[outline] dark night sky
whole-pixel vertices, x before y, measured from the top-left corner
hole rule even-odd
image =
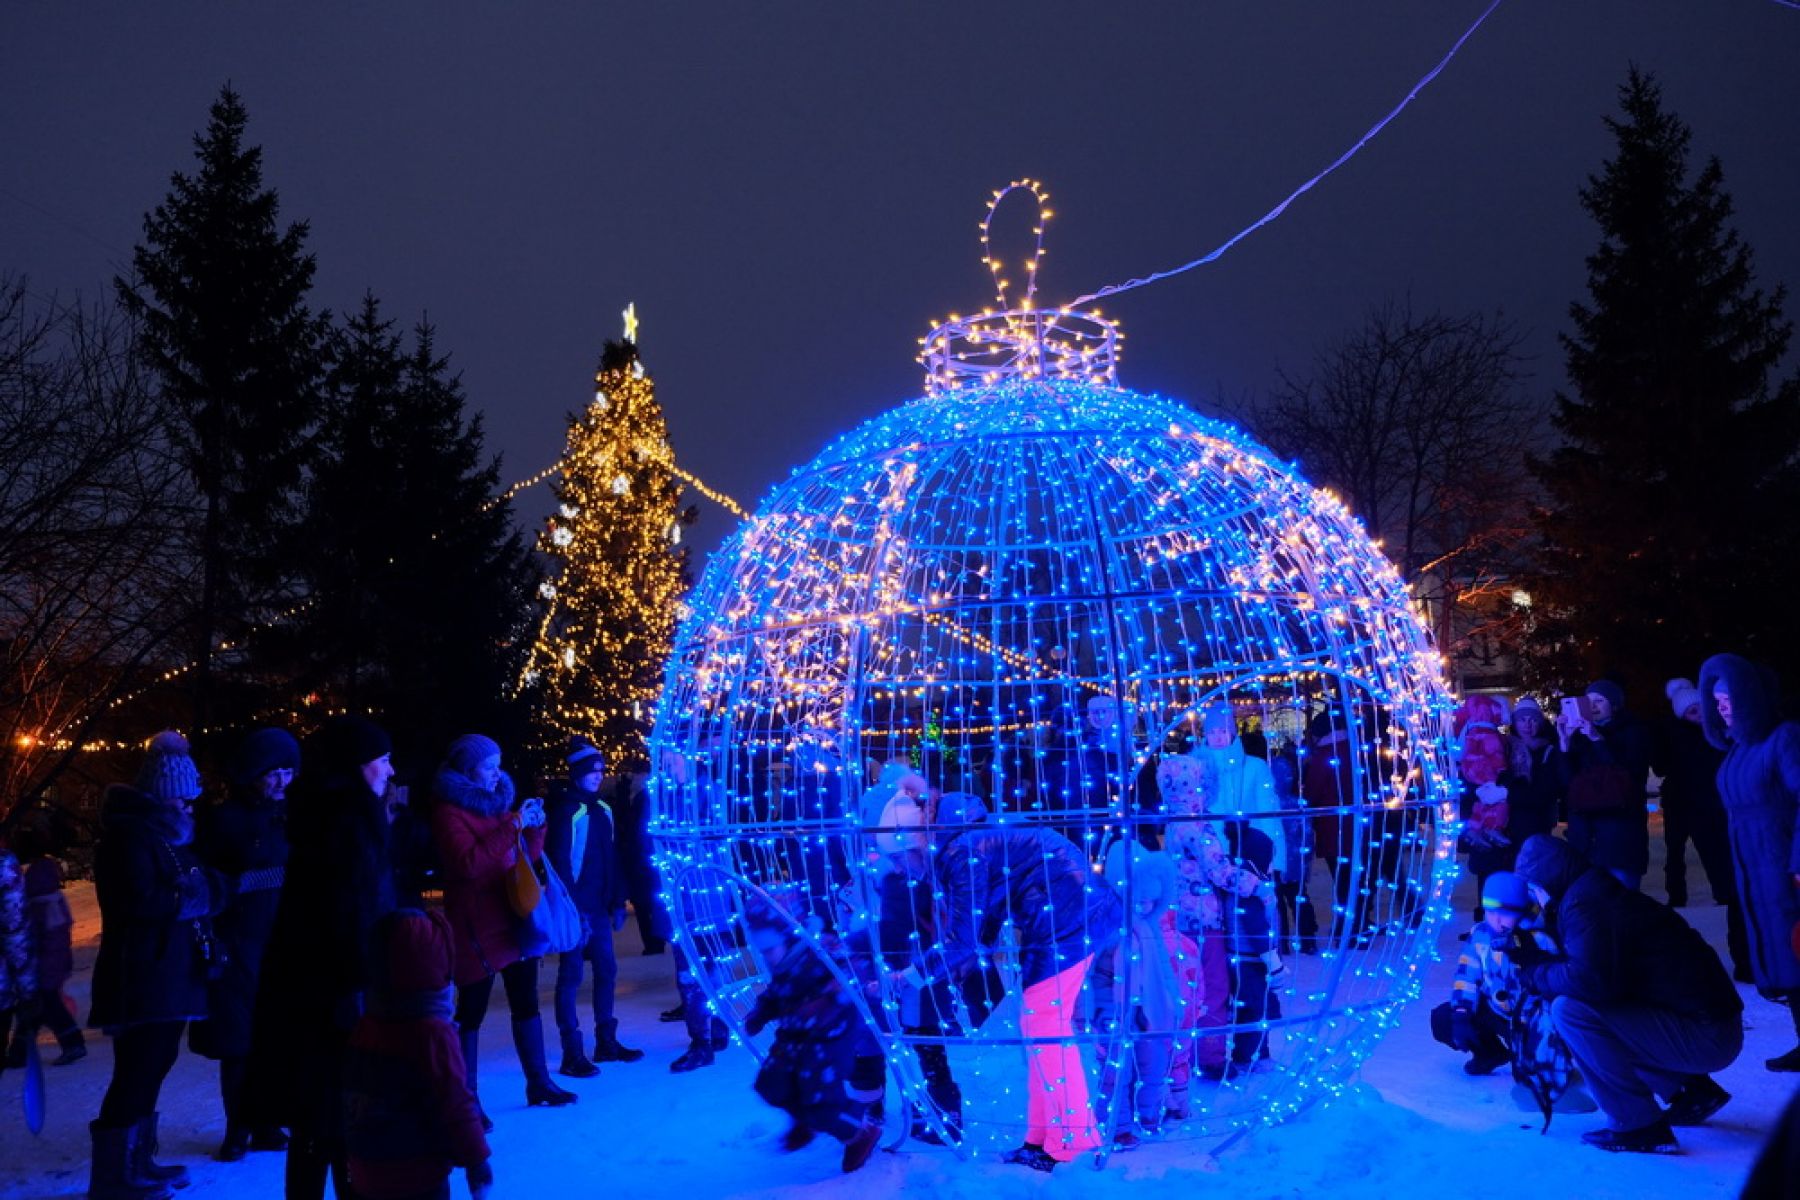
[[[1196,257],[1244,226],[1349,145],[1441,56],[1486,0],[1263,0],[1233,3],[702,3],[58,4],[25,0],[0,16],[0,270],[27,273],[38,293],[98,295],[121,266],[172,171],[192,169],[191,138],[225,79],[243,93],[286,219],[308,219],[319,264],[315,303],[342,311],[372,287],[395,317],[430,312],[512,477],[528,475],[560,452],[563,413],[586,402],[598,350],[632,299],[679,457],[701,476],[749,503],[837,432],[922,390],[914,343],[932,319],[987,300],[975,229],[990,190],[1021,174],[1047,181],[1055,210],[1042,293],[1053,302]],[[1631,60],[1657,73],[1702,153],[1719,154],[1763,283],[1800,283],[1800,12],[1763,0],[1507,0],[1439,80],[1358,158],[1218,263],[1111,302],[1129,334],[1122,381],[1199,402],[1267,385],[1388,295],[1455,311],[1501,308],[1528,330],[1536,388],[1561,382],[1560,331],[1596,237],[1575,192],[1611,149],[1602,121]],[[722,536],[724,515],[704,508],[703,543]]]

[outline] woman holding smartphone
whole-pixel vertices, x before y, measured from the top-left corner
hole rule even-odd
[[[1568,814],[1567,842],[1630,889],[1637,891],[1649,864],[1647,786],[1652,743],[1647,728],[1625,709],[1625,696],[1619,684],[1603,679],[1590,684],[1583,696],[1565,698],[1556,724],[1564,760]]]
[[[546,833],[543,801],[533,798],[516,802],[512,779],[502,770],[500,746],[485,736],[471,733],[454,741],[433,782],[438,801],[432,812],[433,833],[442,867],[446,909],[455,937],[456,1021],[471,1092],[477,1091],[478,1036],[498,973],[503,982],[512,1019],[513,1042],[526,1078],[527,1104],[557,1106],[574,1103],[578,1097],[554,1084],[547,1070],[543,1028],[538,1002],[538,959],[523,957],[518,922],[507,897],[507,878],[522,848],[535,862],[542,857]]]

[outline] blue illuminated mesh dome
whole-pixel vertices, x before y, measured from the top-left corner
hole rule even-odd
[[[973,831],[935,824],[899,785],[909,776],[989,809],[988,825],[1055,831],[1083,861],[1089,890],[1116,886],[1119,904],[1071,904],[1050,915],[1054,938],[1097,952],[1073,1031],[1102,1121],[1133,1096],[1101,1071],[1150,1038],[1189,1058],[1188,1118],[1170,1132],[1208,1138],[1288,1115],[1342,1085],[1422,981],[1454,877],[1452,781],[1441,665],[1399,576],[1345,509],[1236,430],[1169,401],[1098,382],[1010,378],[994,386],[965,381],[867,422],[792,474],[713,558],[682,622],[653,736],[656,853],[676,934],[716,1011],[738,1026],[769,972],[744,924],[752,909],[779,912],[832,966],[880,1033],[892,1078],[933,1124],[943,1117],[942,1089],[927,1096],[917,1049],[942,1045],[961,1090],[969,1148],[1016,1146],[1023,1135],[1025,1075],[1018,1020],[1019,971],[1045,930],[1016,913],[984,913],[983,957],[935,1026],[887,972],[928,960],[945,933],[945,848]],[[1143,882],[1136,870],[1102,874],[1113,844],[1138,840],[1144,860],[1194,844],[1203,827],[1232,870],[1306,881],[1320,927],[1310,954],[1272,934],[1292,983],[1275,1012],[1245,998],[1265,947],[1254,926],[1267,889],[1247,898],[1185,871],[1186,904],[1132,926]],[[1120,1015],[1160,981],[1197,977],[1209,936],[1234,962],[1227,996],[1199,980],[1148,1029]],[[1205,728],[1240,732],[1269,765],[1243,766],[1246,744],[1207,749]],[[1096,983],[1099,963],[1116,944],[1114,990]],[[1022,876],[1052,869],[1038,854],[1004,866]],[[1216,1082],[1201,1067],[1237,1055]],[[1213,925],[1182,933],[1201,907]]]

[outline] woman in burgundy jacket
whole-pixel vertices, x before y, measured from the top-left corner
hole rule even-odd
[[[434,780],[433,834],[442,870],[446,912],[454,934],[456,999],[455,1016],[471,1091],[476,1092],[479,1030],[487,1009],[496,973],[501,977],[511,1014],[513,1039],[526,1079],[527,1104],[558,1106],[576,1102],[577,1096],[554,1085],[547,1070],[542,1020],[538,1004],[538,960],[521,955],[521,922],[508,901],[507,880],[522,846],[534,862],[542,857],[545,833],[543,802],[532,797],[516,805],[512,780],[501,768],[499,745],[484,736],[471,734],[454,741]]]

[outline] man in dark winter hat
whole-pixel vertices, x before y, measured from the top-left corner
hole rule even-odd
[[[1743,1047],[1742,1002],[1716,952],[1672,909],[1630,889],[1561,840],[1539,834],[1526,841],[1515,868],[1546,912],[1561,954],[1541,956],[1522,943],[1513,952],[1525,988],[1551,1000],[1553,1020],[1609,1121],[1609,1127],[1582,1134],[1584,1142],[1612,1152],[1673,1153],[1679,1148],[1671,1127],[1702,1124],[1731,1098],[1709,1075],[1732,1064]]]
[[[553,789],[546,806],[548,821],[545,851],[579,909],[588,935],[584,946],[559,956],[555,995],[555,1013],[562,1049],[560,1073],[579,1078],[599,1073],[584,1053],[577,1003],[585,959],[595,968],[592,1001],[595,1025],[595,1061],[637,1062],[644,1053],[618,1042],[614,1002],[618,967],[612,937],[627,921],[625,889],[616,849],[615,819],[611,808],[602,798],[606,764],[600,751],[587,738],[575,737],[567,754],[568,780]]]

